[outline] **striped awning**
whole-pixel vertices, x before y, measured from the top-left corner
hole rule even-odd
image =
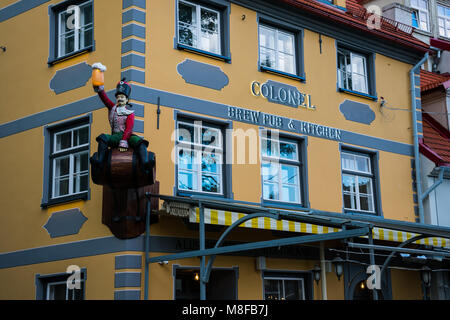
[[[259,217],[246,221],[238,227],[294,232],[313,234],[323,234],[341,231],[341,229],[299,222],[283,220],[277,220],[266,217]],[[242,213],[222,210],[217,210],[208,208],[204,208],[205,224],[229,226],[247,214]],[[383,228],[373,227],[373,239],[397,242],[403,242],[419,235],[419,234],[395,230]],[[430,237],[413,242],[419,244],[445,248],[450,248],[450,239],[438,237]],[[199,207],[189,212],[189,221],[195,223],[199,223]]]

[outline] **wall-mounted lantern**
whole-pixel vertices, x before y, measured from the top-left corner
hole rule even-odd
[[[314,279],[318,285],[319,280],[320,282],[321,274],[321,268],[317,265],[316,264],[313,270],[312,269],[313,273]]]
[[[343,273],[343,266],[344,260],[338,256],[332,260],[333,266],[334,264],[336,274],[338,278],[339,281],[340,279],[340,278]]]

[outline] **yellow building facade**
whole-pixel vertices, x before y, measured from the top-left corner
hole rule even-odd
[[[245,246],[237,252],[218,252],[205,290],[207,299],[353,299],[374,297],[370,290],[357,289],[368,278],[368,265],[382,266],[390,251],[379,249],[370,257],[370,249],[351,246],[371,242],[366,233],[333,238],[326,235],[368,228],[375,245],[393,247],[418,235],[429,235],[413,242],[413,249],[448,250],[450,230],[423,225],[418,221],[414,169],[414,126],[422,125],[411,121],[411,113],[383,108],[383,104],[411,110],[418,99],[412,100],[411,89],[410,72],[428,50],[415,42],[408,46],[363,27],[353,27],[345,22],[348,0],[327,4],[319,1],[311,8],[299,1],[296,6],[288,1],[164,0],[30,1],[5,1],[0,9],[0,47],[1,87],[5,88],[0,112],[1,184],[0,263],[1,299],[50,299],[64,296],[69,299],[177,299],[202,297],[202,279],[194,280],[213,253],[184,258],[173,255],[214,247],[226,227],[248,214],[262,212],[268,215],[250,219],[224,239],[227,244]],[[104,89],[113,101],[117,83],[124,76],[132,87],[130,102],[135,113],[134,133],[147,139],[156,157],[156,179],[159,183],[159,204],[147,233],[128,239],[118,239],[102,221],[105,203],[103,187],[93,183],[88,159],[97,149],[96,136],[110,132],[107,111],[91,85],[92,65],[98,61],[106,66]],[[419,266],[397,255],[386,271],[377,296],[386,299],[422,299],[424,293]],[[68,288],[67,279],[72,275],[70,265],[80,272],[81,290]],[[309,242],[270,245],[292,236],[313,236]],[[202,248],[200,216],[205,217],[206,248]],[[342,275],[335,274],[336,257],[344,259]],[[264,241],[269,245],[253,249],[244,247]],[[315,267],[320,267],[320,280],[314,281]],[[146,260],[147,252],[148,258],[169,257],[165,260]],[[273,219],[280,212],[283,218]]]

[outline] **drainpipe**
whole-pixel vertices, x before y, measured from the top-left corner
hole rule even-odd
[[[444,172],[450,168],[443,167],[439,167],[439,172],[438,179],[430,188],[426,190],[422,196],[422,201],[426,199],[429,194],[440,185],[443,181]]]
[[[419,208],[419,222],[424,223],[423,203],[422,198],[422,189],[420,175],[420,169],[419,146],[418,136],[417,121],[416,101],[415,86],[415,71],[420,68],[423,63],[428,60],[428,51],[423,58],[410,70],[410,84],[411,88],[412,110],[412,114],[413,136],[414,142],[415,174],[416,180],[417,196]]]

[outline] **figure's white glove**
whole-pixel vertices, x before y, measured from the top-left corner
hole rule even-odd
[[[128,149],[128,142],[125,140],[120,140],[119,147],[119,148],[123,148]]]

